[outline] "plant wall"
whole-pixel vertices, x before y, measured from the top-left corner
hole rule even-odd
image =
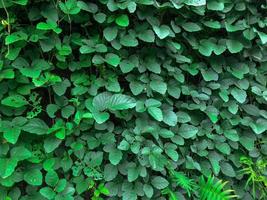
[[[80,200],[84,199],[137,200],[180,200],[191,199],[212,200],[236,198],[247,200],[266,198],[267,110],[267,2],[263,0],[114,0],[0,0],[1,39],[0,72],[0,200]]]

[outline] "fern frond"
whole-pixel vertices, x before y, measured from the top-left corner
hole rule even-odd
[[[227,183],[220,180],[219,181],[215,181],[213,176],[209,176],[207,179],[207,181],[202,175],[199,182],[200,188],[200,200],[229,200],[234,198],[238,196],[233,194],[233,190],[227,189],[229,190],[224,190],[224,188]]]
[[[185,174],[181,172],[171,171],[172,178],[176,185],[179,186],[186,191],[189,197],[191,196],[191,193],[195,191],[196,187],[195,181],[192,179],[188,178]]]

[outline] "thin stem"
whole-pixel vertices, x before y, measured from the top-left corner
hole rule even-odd
[[[4,0],[1,0],[3,7],[5,11],[7,17],[7,21],[8,25],[7,24],[8,30],[8,35],[12,34],[11,33],[10,19],[8,10],[7,10],[5,5]],[[9,43],[7,46],[8,50],[7,55],[9,54],[9,48],[10,50],[9,45]]]

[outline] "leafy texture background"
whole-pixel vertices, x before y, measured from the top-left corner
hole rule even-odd
[[[211,188],[219,187],[209,175],[228,182],[227,187],[233,189],[240,200],[260,199],[260,193],[252,193],[252,189],[245,186],[248,177],[239,172],[243,168],[239,158],[245,156],[252,160],[246,162],[247,166],[252,166],[254,161],[266,159],[267,151],[266,135],[267,125],[267,91],[266,86],[267,76],[267,6],[266,1],[240,0],[110,0],[88,1],[68,0],[64,1],[50,0],[0,0],[1,34],[0,73],[0,200],[37,200],[54,199],[58,200],[103,199],[143,200],[150,199],[162,200],[167,199],[206,199],[209,194],[207,190],[196,190],[196,185],[207,185]]]

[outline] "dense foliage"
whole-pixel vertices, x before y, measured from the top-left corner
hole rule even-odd
[[[0,200],[44,200],[121,199],[126,200],[149,199],[162,200],[166,199],[175,200],[191,199],[212,200],[237,198],[246,200],[267,198],[266,158],[267,152],[267,47],[267,2],[263,0],[119,0],[0,0],[1,25],[0,30],[1,45],[0,66]]]

